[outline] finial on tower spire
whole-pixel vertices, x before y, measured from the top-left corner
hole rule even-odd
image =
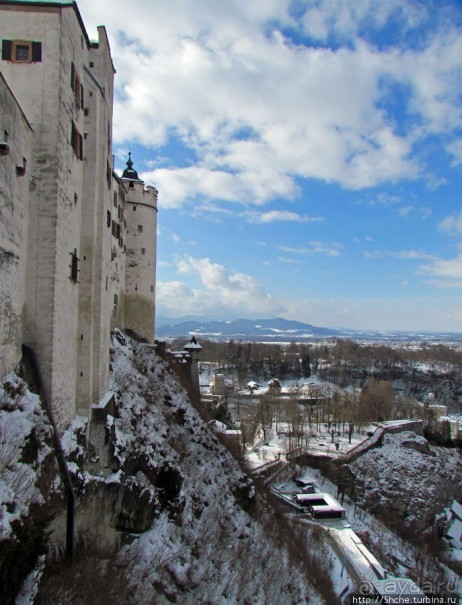
[[[126,179],[140,181],[139,177],[136,170],[133,169],[133,162],[131,159],[131,151],[129,151],[128,154],[128,159],[126,163],[127,167],[124,171],[122,175],[122,179]]]

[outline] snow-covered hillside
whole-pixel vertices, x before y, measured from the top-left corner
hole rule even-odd
[[[423,537],[432,533],[435,517],[443,512],[453,499],[462,496],[462,458],[459,450],[430,446],[425,438],[411,432],[384,435],[383,446],[367,452],[349,466],[355,480],[351,488],[358,504],[383,519],[388,519],[391,526]]]
[[[49,558],[38,589],[30,579],[39,579],[43,569],[43,559],[39,559],[18,603],[79,603],[109,602],[197,605],[213,604],[228,605],[240,603],[278,605],[331,602],[327,564],[316,559],[316,553],[304,550],[310,538],[291,533],[282,515],[277,519],[273,510],[227,450],[218,441],[197,414],[177,379],[151,349],[134,343],[118,331],[113,341],[111,390],[116,394],[115,416],[108,416],[105,429],[108,443],[101,449],[101,442],[87,443],[83,440],[85,419],[77,419],[63,439],[77,493],[76,522],[78,547],[74,565],[51,565]],[[2,422],[5,443],[13,442],[21,426],[30,423],[23,435],[48,424],[36,398],[16,377],[26,395],[29,416],[17,419],[7,395],[3,398]],[[15,474],[3,469],[1,489],[4,531],[8,531],[8,517],[18,500],[16,516],[23,525],[34,519],[33,503],[41,497],[32,478],[28,496],[21,500],[18,492],[13,493]],[[52,529],[59,528],[61,510],[49,503],[46,516]],[[27,477],[43,457],[47,440],[40,437],[37,456],[22,473]],[[119,544],[103,542],[110,530],[121,537]],[[19,459],[26,440],[22,437],[14,456]],[[60,487],[54,467],[51,484]],[[14,571],[15,559],[6,561]]]

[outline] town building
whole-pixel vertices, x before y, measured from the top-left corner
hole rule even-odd
[[[0,27],[1,49],[0,72],[0,305],[0,378],[19,364],[23,343],[33,351],[38,362],[48,401],[59,429],[63,430],[76,415],[91,417],[92,406],[106,400],[108,387],[110,330],[115,327],[128,328],[146,342],[154,343],[157,192],[153,187],[146,187],[134,169],[131,156],[122,177],[115,175],[112,151],[112,126],[114,71],[106,29],[100,25],[97,42],[89,39],[76,3],[70,0],[0,0]]]

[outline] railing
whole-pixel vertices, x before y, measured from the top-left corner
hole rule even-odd
[[[27,368],[31,372],[32,378],[41,400],[45,407],[47,415],[53,430],[53,439],[54,451],[62,481],[64,485],[67,507],[66,530],[66,557],[72,558],[74,551],[74,530],[75,508],[75,497],[71,479],[58,431],[50,403],[34,351],[29,346],[22,344],[23,360]]]

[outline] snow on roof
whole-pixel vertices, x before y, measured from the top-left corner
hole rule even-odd
[[[208,424],[212,427],[221,432],[225,432],[227,430],[227,426],[223,423],[215,419],[210,421],[209,422]]]
[[[461,521],[462,519],[462,505],[458,502],[455,500],[454,499],[451,505],[451,510]]]
[[[451,524],[447,532],[447,537],[451,539],[453,539],[459,542],[460,544],[462,541],[462,521],[455,519]]]
[[[324,504],[316,504],[312,506],[317,510],[331,510],[342,511],[346,510],[330,495],[331,494],[318,492],[319,493],[307,494],[297,494],[296,497],[297,501],[305,503],[314,502],[322,500],[326,503]]]
[[[353,530],[349,529],[344,529],[335,533],[345,554],[357,572],[364,578],[370,578],[373,584],[386,577],[386,572],[374,556],[367,549]],[[370,575],[372,570],[377,579]]]
[[[295,478],[295,482],[296,484],[301,486],[314,485],[316,484],[316,482],[313,478],[304,476],[303,476]]]
[[[104,409],[115,395],[113,391],[108,391],[101,400],[97,403],[96,404],[92,404],[92,408],[95,409]]]

